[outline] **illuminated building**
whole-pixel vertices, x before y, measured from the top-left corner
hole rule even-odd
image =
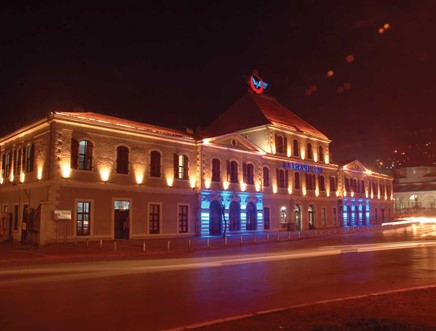
[[[429,215],[434,216],[436,215],[436,166],[415,166],[413,167],[407,167],[395,170],[395,179],[394,186],[395,190],[394,197],[394,205],[396,214],[404,216],[425,216]]]
[[[0,203],[4,213],[3,225],[7,239],[43,244],[61,240],[136,239],[155,237],[204,236],[244,232],[290,230],[327,229],[356,226],[367,226],[388,220],[392,206],[392,178],[368,170],[358,160],[342,165],[331,163],[329,147],[331,141],[323,134],[270,97],[261,93],[267,86],[257,75],[252,85],[262,91],[250,91],[234,104],[206,129],[202,138],[183,132],[94,113],[53,112],[46,118],[22,128],[0,139],[2,174],[0,188]]]

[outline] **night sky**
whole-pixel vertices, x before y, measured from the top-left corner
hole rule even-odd
[[[4,134],[29,122],[43,117],[55,110],[91,111],[158,125],[177,128],[204,128],[247,91],[245,78],[256,68],[261,77],[270,84],[266,92],[332,139],[332,160],[358,159],[368,163],[399,144],[410,131],[435,128],[436,84],[436,0],[389,1],[294,0],[289,1],[201,1],[143,1],[137,5],[121,2],[116,6],[109,3],[80,5],[76,2],[62,2],[49,6],[36,2],[30,5],[2,5],[0,12],[1,51],[0,56],[0,104],[2,116],[0,133]],[[329,70],[335,71],[333,77],[326,77]],[[384,24],[389,24],[389,28],[379,33]]]

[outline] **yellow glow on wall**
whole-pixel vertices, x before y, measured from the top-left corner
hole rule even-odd
[[[242,192],[246,191],[247,185],[247,184],[241,181],[240,184],[241,191],[244,191]]]
[[[314,161],[314,162],[318,162],[318,156],[317,152],[315,152],[313,153]]]
[[[375,198],[374,197],[374,195],[375,194],[371,193],[371,199]]]
[[[210,188],[211,184],[211,180],[210,178],[206,178],[205,181],[205,188],[208,189]]]
[[[273,184],[273,193],[276,194],[277,192],[277,184]]]
[[[336,197],[339,197],[340,195],[340,193],[338,189],[336,192]]]
[[[272,153],[275,154],[276,154],[276,148],[274,144],[272,147]]]
[[[385,191],[385,194],[384,199],[387,200],[387,193]]]
[[[367,199],[369,196],[367,189],[365,195]]]
[[[378,193],[378,199],[380,199],[381,195],[380,194],[380,190]]]
[[[37,179],[40,180],[42,179],[42,174],[43,168],[42,166],[38,166],[37,171]]]
[[[366,174],[371,175],[372,173],[372,171],[367,169],[365,172]]]
[[[2,177],[0,177],[0,184],[3,184],[4,182],[4,178]]]
[[[302,191],[303,196],[306,196],[307,192],[306,190],[306,186],[304,185],[303,184]]]
[[[170,188],[171,187],[173,186],[174,178],[175,177],[169,176],[166,177],[167,184]]]
[[[316,187],[315,192],[316,197],[320,196],[319,195],[319,189],[317,188]]]
[[[203,139],[203,144],[208,145],[206,144],[210,144],[210,139],[206,138],[207,139]]]
[[[343,192],[343,196],[346,197],[347,196],[347,192],[344,188]]]
[[[326,196],[329,197],[330,197],[330,188],[326,188]]]
[[[257,192],[259,192],[261,188],[261,184],[260,183],[256,183],[255,186],[256,193]]]
[[[101,167],[99,171],[100,172],[100,176],[102,180],[102,181],[107,182],[109,179],[110,174],[111,170],[110,168],[106,167]]]
[[[193,190],[195,188],[196,184],[196,179],[195,178],[191,178],[190,181],[190,186]]]
[[[301,149],[300,153],[302,161],[303,160],[305,159],[305,150],[303,149]]]
[[[324,160],[325,164],[329,164],[329,155],[326,154],[324,158]]]
[[[293,191],[292,188],[292,186],[288,186],[288,193],[291,195]]]
[[[144,173],[138,170],[135,175],[135,179],[137,184],[140,185],[143,183],[144,175]]]
[[[226,180],[223,181],[223,186],[224,190],[228,190],[229,186],[229,182]]]
[[[63,179],[64,178],[69,178],[71,174],[71,169],[69,164],[65,163],[61,165],[61,170]]]
[[[355,192],[351,191],[351,197],[354,197],[354,193]]]
[[[13,182],[14,180],[14,175],[12,172],[10,175],[10,181]]]
[[[291,157],[291,150],[288,146],[287,152],[287,156],[290,157]]]
[[[24,183],[25,179],[25,175],[24,172],[21,172],[20,175],[20,182],[23,183]]]

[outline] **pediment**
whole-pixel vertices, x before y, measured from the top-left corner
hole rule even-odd
[[[263,152],[263,150],[258,146],[243,136],[237,133],[234,133],[207,139],[207,144],[213,146],[217,146],[237,150],[251,152]]]
[[[348,170],[360,172],[365,172],[368,170],[360,161],[356,160],[353,161],[344,165],[343,168],[343,169]]]

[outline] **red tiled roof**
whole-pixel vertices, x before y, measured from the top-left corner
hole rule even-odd
[[[110,125],[118,127],[120,129],[134,129],[154,133],[173,136],[174,137],[188,138],[193,139],[192,135],[187,134],[182,131],[175,130],[157,126],[142,123],[123,119],[107,115],[100,114],[91,112],[55,112],[55,114],[60,116],[74,118],[76,119],[103,125]]]
[[[211,137],[239,131],[254,127],[273,124],[286,126],[295,131],[317,135],[322,138],[329,139],[325,135],[306,122],[298,116],[286,108],[273,98],[265,95],[256,95],[250,91],[233,104],[204,131],[205,135]]]

